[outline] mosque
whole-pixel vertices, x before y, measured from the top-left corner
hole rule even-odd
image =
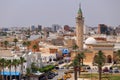
[[[84,64],[88,65],[92,65],[94,57],[95,57],[96,53],[100,50],[103,52],[106,58],[106,64],[112,65],[112,64],[114,61],[114,53],[113,49],[114,45],[113,43],[107,41],[107,40],[100,37],[86,37],[88,38],[84,40],[84,33],[83,35],[84,31],[83,33],[84,29],[83,31],[84,27],[84,19],[81,8],[80,6],[78,12],[76,19],[76,43],[79,48],[80,51],[83,51],[86,57],[84,60]],[[70,55],[73,57],[74,57],[76,53],[74,52]]]
[[[93,62],[93,60],[97,52],[100,50],[103,52],[106,58],[106,63],[112,64],[114,60],[113,57],[114,59],[114,54],[113,56],[114,52],[113,49],[114,45],[111,43],[101,42],[97,42],[97,40],[95,38],[91,37],[90,37],[86,39],[84,44],[84,48],[83,46],[86,57],[84,60],[84,61],[87,65],[88,63],[92,64]],[[86,53],[85,51],[86,49]]]

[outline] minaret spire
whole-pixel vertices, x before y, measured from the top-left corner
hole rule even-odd
[[[79,4],[79,8],[78,13],[78,17],[83,17],[82,13],[81,4],[80,2]]]

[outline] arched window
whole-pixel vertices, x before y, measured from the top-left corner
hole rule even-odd
[[[95,66],[96,65],[94,61],[97,55],[95,55],[93,59],[92,65]]]
[[[107,58],[107,63],[112,63],[112,59],[111,55],[108,55]]]

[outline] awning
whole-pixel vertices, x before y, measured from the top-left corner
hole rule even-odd
[[[20,72],[1,72],[1,75],[8,75],[6,76],[12,75],[16,75],[16,76],[20,75]]]

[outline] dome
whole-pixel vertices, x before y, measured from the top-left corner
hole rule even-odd
[[[90,37],[85,40],[85,44],[96,44],[97,43],[95,39],[92,37]]]

